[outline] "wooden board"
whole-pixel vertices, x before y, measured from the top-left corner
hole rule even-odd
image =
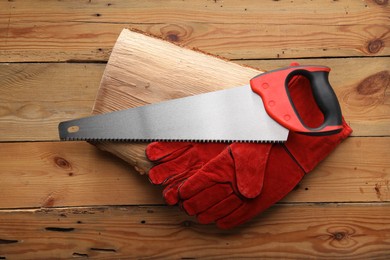
[[[388,1],[356,1],[352,0],[342,1],[321,1],[317,3],[308,0],[280,1],[264,1],[260,3],[249,0],[238,1],[234,0],[214,1],[201,0],[191,1],[174,0],[161,4],[160,0],[146,1],[69,1],[52,2],[42,0],[38,1],[1,1],[0,6],[0,35],[1,41],[0,62],[93,60],[107,60],[118,35],[123,27],[132,27],[193,47],[231,59],[288,58],[313,57],[377,56],[390,55],[389,12]]]
[[[159,187],[151,185],[145,177],[138,174],[127,164],[108,154],[101,152],[91,145],[82,142],[66,143],[38,142],[40,143],[0,143],[1,172],[0,197],[8,198],[0,201],[0,208],[19,208],[106,205],[148,205],[163,204]],[[390,165],[388,154],[388,148],[390,144],[390,138],[354,138],[348,140],[314,171],[307,176],[292,193],[283,200],[284,203],[321,202],[390,202],[390,184],[388,180]],[[375,149],[376,153],[368,152]],[[111,189],[106,187],[116,187]],[[13,160],[16,156],[17,161]]]
[[[90,115],[100,80],[105,66],[104,64],[72,64],[50,63],[0,63],[0,141],[49,141],[58,140],[58,123],[67,119],[81,117]]]
[[[337,204],[321,205],[304,204],[306,205],[275,206],[238,230],[218,230],[214,225],[198,225],[192,218],[185,215],[176,208],[158,207],[111,207],[21,210],[16,212],[6,210],[0,211],[0,256],[4,259],[40,259],[55,258],[68,259],[74,257],[80,258],[127,259],[190,259],[263,258],[298,259],[306,258],[325,259],[333,258],[370,259],[386,259],[390,253],[390,213],[390,205],[383,205],[346,204],[341,207]]]

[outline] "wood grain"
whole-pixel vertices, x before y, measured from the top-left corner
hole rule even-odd
[[[0,208],[19,208],[90,205],[162,204],[161,189],[150,184],[148,179],[136,173],[133,168],[117,158],[100,151],[93,146],[82,142],[72,143],[47,143],[41,142],[33,143],[0,143],[0,176],[1,180],[0,189],[0,198],[8,198],[0,201]]]
[[[379,203],[368,206],[363,204],[297,205],[277,205],[245,225],[232,230],[218,230],[212,225],[198,225],[192,219],[176,209],[168,207],[113,207],[50,209],[38,209],[14,211],[0,210],[0,257],[8,259],[38,259],[84,257],[111,259],[128,258],[141,259],[226,259],[227,256],[231,258],[289,258],[299,259],[306,258],[327,259],[331,258],[352,259],[386,259],[390,253],[390,228],[390,204]]]
[[[105,64],[70,64],[50,63],[40,64],[22,63],[20,64],[0,64],[0,123],[1,141],[27,141],[58,140],[58,123],[64,120],[90,115],[96,94],[97,89]]]
[[[231,0],[219,1],[188,1],[174,0],[167,3],[156,0],[152,1],[117,1],[113,2],[99,1],[67,1],[53,2],[31,1],[4,1],[0,3],[0,36],[3,40],[0,46],[0,62],[31,61],[107,60],[112,47],[122,27],[136,28],[191,47],[196,47],[205,51],[232,59],[278,58],[356,56],[365,56],[390,55],[390,44],[389,9],[386,1],[323,1],[316,3],[306,0],[298,0],[288,3],[281,1],[267,1],[260,4],[251,0],[238,1]]]
[[[81,142],[67,143],[47,142],[37,143],[0,143],[0,198],[7,198],[0,201],[0,208],[62,207],[67,206],[112,205],[150,205],[163,204],[161,193],[161,188],[150,184],[145,176],[141,176],[128,165],[114,157],[100,151],[91,145]],[[346,141],[299,184],[283,201],[288,203],[315,202],[390,202],[390,158],[388,154],[388,148],[390,144],[390,138],[361,138],[353,137]]]

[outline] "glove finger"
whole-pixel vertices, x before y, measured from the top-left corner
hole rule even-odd
[[[237,226],[247,221],[262,212],[252,211],[251,210],[250,203],[245,203],[243,204],[242,204],[228,215],[221,218],[216,221],[217,227],[221,229],[229,229]]]
[[[216,182],[207,178],[208,177],[201,174],[204,172],[199,172],[194,175],[183,182],[179,189],[179,196],[181,200],[186,200],[192,197],[197,194],[203,190],[208,188],[216,184]]]
[[[195,215],[202,212],[216,204],[227,197],[233,192],[232,187],[228,184],[217,184],[203,190],[199,193],[188,199],[183,201],[182,207],[186,211],[188,215]]]
[[[184,152],[181,156],[152,167],[149,171],[148,176],[152,184],[162,184],[167,181],[173,176],[189,171],[190,168],[192,170],[200,168],[201,164],[195,165],[191,165],[192,161],[191,160],[191,156],[194,156],[189,152]]]
[[[151,142],[146,148],[145,152],[148,159],[153,162],[164,162],[169,161],[178,157],[179,156],[187,150],[192,147],[192,144],[188,142]]]
[[[201,165],[200,164],[198,165],[194,165],[194,167],[186,169],[186,170],[182,172],[175,175],[171,175],[161,184],[167,186],[177,183],[181,183],[180,184],[185,180],[192,176],[194,173],[198,171]]]
[[[212,186],[216,183],[225,183],[234,181],[234,162],[232,157],[230,153],[230,149],[225,149],[216,157],[211,160],[201,168],[201,170],[186,180],[180,188],[179,193],[181,199],[185,200],[190,198],[201,191]]]
[[[160,164],[153,167],[149,172],[149,178],[152,183],[157,184],[161,184],[165,182],[170,176],[176,175],[188,170],[189,168],[193,169],[197,167],[199,168],[204,164],[205,164],[219,154],[227,145],[225,144],[217,144],[209,143],[211,144],[177,143],[164,143],[158,142],[156,143],[152,143],[150,147],[159,147],[155,150],[164,149],[169,150],[173,152],[165,157],[159,159]],[[181,147],[181,149],[173,151],[173,147]]]
[[[179,189],[183,182],[184,181],[196,171],[190,170],[188,171],[177,175],[167,179],[164,183],[164,185],[167,185],[165,189],[163,191],[163,196],[168,205],[174,205],[178,203],[179,199]]]
[[[208,224],[212,222],[214,222],[221,218],[226,216],[243,204],[243,201],[238,197],[234,194],[230,194],[227,198],[218,203],[201,213],[197,215],[197,218],[200,224]]]
[[[262,212],[286,196],[300,181],[303,177],[304,173],[300,166],[292,159],[282,146],[274,146],[273,152],[270,154],[267,170],[267,174],[264,180],[264,185],[261,193],[257,198],[249,200],[247,199],[244,204],[228,215],[218,220],[217,221],[217,226],[223,229],[231,228],[241,224],[249,220]]]
[[[176,182],[166,187],[163,191],[163,196],[165,200],[168,205],[174,205],[178,203],[179,201],[178,191],[180,186],[182,182]]]

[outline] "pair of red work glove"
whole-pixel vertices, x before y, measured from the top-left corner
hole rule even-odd
[[[190,215],[196,215],[199,222],[204,224],[216,222],[217,226],[224,229],[231,228],[246,222],[286,196],[299,182],[310,171],[353,132],[343,119],[343,128],[341,132],[333,135],[321,136],[311,136],[290,132],[287,142],[280,144],[258,143],[203,143],[181,142],[154,142],[147,146],[146,153],[148,159],[156,163],[149,173],[149,178],[153,184],[159,184],[164,186],[163,196],[168,204],[173,205],[180,202],[184,210]],[[312,96],[310,83],[305,77],[295,76],[289,83],[289,91],[298,112],[307,126],[314,127],[320,125],[323,120],[323,116]]]

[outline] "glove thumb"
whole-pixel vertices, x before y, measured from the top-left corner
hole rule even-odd
[[[246,143],[233,143],[230,147],[231,154],[234,160],[235,170],[236,176],[237,188],[240,194],[246,198],[252,199],[257,197],[261,193],[263,185],[265,172],[268,159],[272,145],[270,144]]]

